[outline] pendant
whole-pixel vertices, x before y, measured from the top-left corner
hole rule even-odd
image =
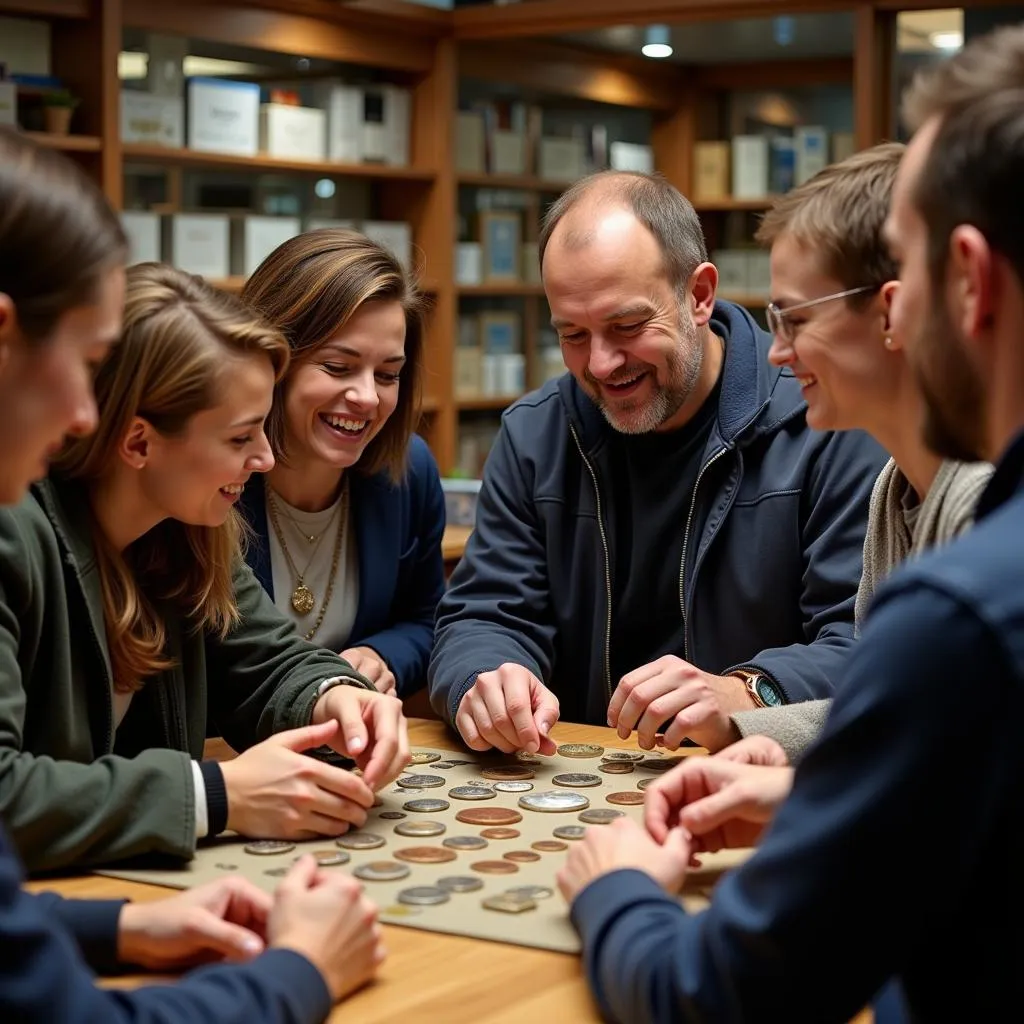
[[[305,584],[300,582],[295,588],[291,596],[291,604],[295,611],[300,615],[305,615],[310,613],[313,609],[315,605],[315,599],[313,593]]]

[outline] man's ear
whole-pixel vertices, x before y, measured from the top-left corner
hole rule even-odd
[[[880,289],[879,296],[883,306],[881,330],[883,341],[887,351],[899,351],[902,347],[902,338],[894,334],[892,328],[892,309],[894,301],[900,287],[898,279],[886,282]]]
[[[140,417],[134,417],[128,429],[124,435],[118,447],[118,454],[125,463],[135,469],[143,469],[147,464],[152,453],[153,428],[148,421]]]
[[[702,327],[708,323],[713,312],[719,277],[717,269],[711,262],[703,262],[693,271],[687,284],[687,289],[692,317],[696,326]]]

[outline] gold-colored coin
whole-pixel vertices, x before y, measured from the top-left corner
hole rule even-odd
[[[545,853],[560,852],[568,849],[568,844],[557,840],[541,840],[531,844],[532,849]]]
[[[519,837],[521,833],[517,830],[512,828],[498,827],[483,829],[480,834],[481,838],[489,840],[511,840]]]
[[[527,850],[521,850],[519,851],[511,851],[502,855],[504,859],[509,860],[515,863],[527,863],[541,860],[540,854],[536,852]]]
[[[456,819],[460,822],[473,825],[484,825],[488,826],[511,825],[522,821],[522,815],[517,811],[508,808],[496,807],[475,807],[457,812]]]
[[[491,861],[481,861],[470,864],[470,868],[475,871],[486,874],[508,874],[515,873],[519,870],[516,864],[507,860],[493,860]]]
[[[441,847],[422,846],[395,850],[392,855],[398,860],[421,864],[433,864],[449,862],[456,859],[456,854],[452,849]]]
[[[564,757],[573,758],[592,758],[599,757],[604,753],[604,749],[601,745],[580,743],[570,743],[557,746],[557,754]]]
[[[486,909],[513,914],[525,912],[535,909],[537,904],[534,899],[506,894],[501,894],[483,899],[480,904]]]

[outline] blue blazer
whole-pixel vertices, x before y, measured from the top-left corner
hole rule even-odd
[[[414,434],[409,446],[407,472],[397,487],[385,473],[368,476],[352,472],[350,478],[350,507],[357,540],[359,572],[359,598],[356,616],[347,647],[368,646],[377,651],[395,675],[398,693],[403,699],[424,686],[432,646],[435,609],[446,586],[441,546],[445,525],[445,504],[436,462],[422,438]],[[274,595],[263,477],[253,476],[244,491],[238,507],[253,531],[245,558],[268,593]]]

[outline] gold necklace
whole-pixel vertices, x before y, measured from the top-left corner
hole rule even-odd
[[[298,533],[311,544],[321,539],[333,523],[335,517],[332,517],[320,532],[311,534],[306,532],[306,528],[299,521],[287,508],[277,507],[277,503],[274,496],[268,487],[267,493],[270,500],[274,502],[276,512],[288,519]]]
[[[268,509],[272,526],[295,584],[291,597],[291,604],[296,613],[302,616],[309,614],[315,606],[316,602],[315,596],[305,582],[305,578],[321,544],[317,542],[304,570],[300,574],[288,548],[278,517],[279,508],[273,494],[268,490]],[[310,639],[319,628],[333,592],[334,580],[340,555],[341,541],[344,536],[347,524],[348,498],[347,478],[343,483],[342,495],[331,518],[331,524],[341,516],[341,521],[336,533],[336,541],[327,593],[324,600],[319,617],[306,639]],[[320,540],[328,533],[330,527],[330,523],[320,533]]]

